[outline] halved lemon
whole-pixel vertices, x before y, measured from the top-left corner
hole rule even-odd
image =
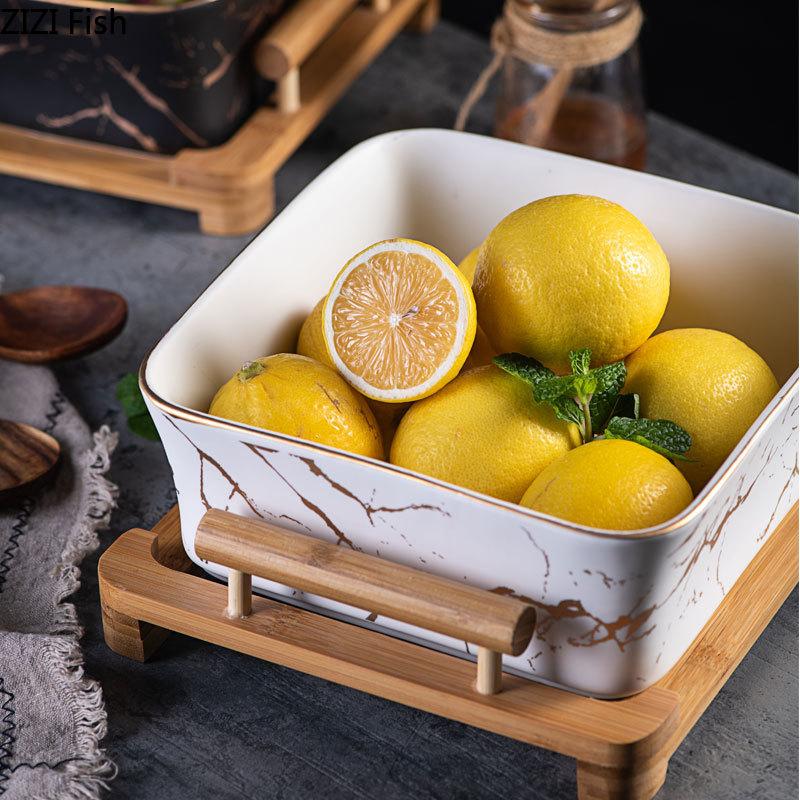
[[[335,366],[348,382],[367,397],[386,402],[413,401],[433,394],[457,375],[472,347],[476,329],[476,308],[470,284],[449,258],[437,249],[422,242],[406,239],[392,239],[374,244],[354,256],[338,274],[327,297],[323,311],[323,331],[329,354]]]

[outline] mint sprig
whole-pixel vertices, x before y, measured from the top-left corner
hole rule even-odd
[[[575,423],[579,428],[584,443],[591,441],[595,433],[601,432],[614,410],[626,378],[625,362],[617,362],[591,369],[591,351],[585,348],[569,352],[569,359],[573,373],[559,376],[533,358],[517,353],[502,354],[494,358],[494,363],[505,371],[531,384],[535,401],[550,404],[559,419]]]
[[[132,373],[128,373],[116,384],[116,397],[127,418],[128,427],[133,433],[143,438],[159,442],[160,438],[154,423],[148,411],[143,397],[140,390],[137,376]]]
[[[684,454],[692,447],[692,438],[689,433],[672,421],[660,419],[653,420],[647,419],[633,419],[621,417],[613,417],[606,427],[604,435],[606,439],[622,439],[632,441],[645,446],[672,460],[690,461]]]
[[[584,444],[599,436],[609,439],[626,439],[650,448],[670,459],[689,460],[684,454],[692,447],[691,435],[675,423],[668,420],[656,420],[640,419],[639,398],[637,394],[621,394],[627,375],[623,360],[591,369],[591,351],[585,348],[569,352],[570,375],[557,375],[535,359],[518,353],[509,353],[496,356],[493,360],[497,366],[529,384],[535,401],[550,405],[558,418],[576,424]]]

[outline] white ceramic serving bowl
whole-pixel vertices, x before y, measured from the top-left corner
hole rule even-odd
[[[289,528],[482,587],[529,597],[540,612],[536,635],[523,656],[505,659],[506,670],[601,697],[638,693],[665,674],[692,642],[727,592],[796,500],[797,426],[797,220],[794,214],[664,179],[484,137],[441,130],[415,130],[382,135],[357,146],[321,174],[234,260],[155,347],[141,368],[142,387],[172,467],[179,500],[184,546],[192,559],[213,575],[225,579],[225,569],[197,559],[193,541],[200,516],[211,506],[277,521]],[[216,389],[247,359],[293,349],[300,324],[348,258],[374,241],[401,235],[433,243],[458,262],[507,213],[533,199],[560,193],[597,194],[623,204],[652,230],[669,257],[672,270],[671,298],[661,329],[689,326],[719,328],[742,338],[768,361],[783,387],[699,496],[678,517],[655,528],[622,534],[585,528],[364,457],[211,417],[205,412]],[[256,579],[256,588],[281,594],[467,656],[470,646],[383,618],[367,622],[368,613]]]

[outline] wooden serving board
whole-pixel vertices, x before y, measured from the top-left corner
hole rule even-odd
[[[202,232],[220,235],[244,234],[262,226],[274,212],[273,176],[313,130],[344,91],[405,26],[425,33],[438,21],[439,0],[369,0],[367,5],[351,8],[357,0],[328,0],[328,5],[342,9],[343,13],[319,14],[319,0],[298,0],[288,24],[277,23],[275,36],[269,30],[256,49],[256,69],[277,83],[276,107],[260,107],[228,142],[213,148],[183,150],[174,155],[161,155],[94,143],[0,123],[0,173],[196,211]],[[275,52],[285,56],[276,63]]]
[[[121,536],[102,556],[98,568],[105,637],[109,647],[119,654],[142,661],[148,658],[172,630],[575,758],[577,762],[578,795],[581,800],[651,799],[663,783],[671,756],[788,596],[798,580],[798,513],[796,504],[723,600],[722,604],[678,664],[658,684],[630,698],[610,701],[594,699],[504,674],[495,695],[476,692],[474,666],[469,661],[267,598],[248,595],[249,617],[228,617],[229,588],[197,573],[183,550],[177,506],[150,531],[135,528]],[[260,556],[230,527],[232,562],[240,569]],[[296,572],[327,568],[327,559],[317,551]],[[342,572],[334,565],[328,572],[340,582]],[[225,535],[216,538],[224,547]]]

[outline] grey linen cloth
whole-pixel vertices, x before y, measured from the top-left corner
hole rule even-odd
[[[116,488],[104,478],[118,436],[104,427],[94,435],[61,393],[53,374],[46,368],[0,361],[0,418],[31,424],[48,432],[60,442],[62,456],[54,479],[45,489],[0,510],[0,795],[3,800],[93,800],[116,770],[99,745],[106,732],[106,716],[99,684],[84,676],[82,656],[78,642],[81,632],[73,605],[63,601],[79,587],[79,562],[98,545],[97,530],[106,526],[115,503]]]

